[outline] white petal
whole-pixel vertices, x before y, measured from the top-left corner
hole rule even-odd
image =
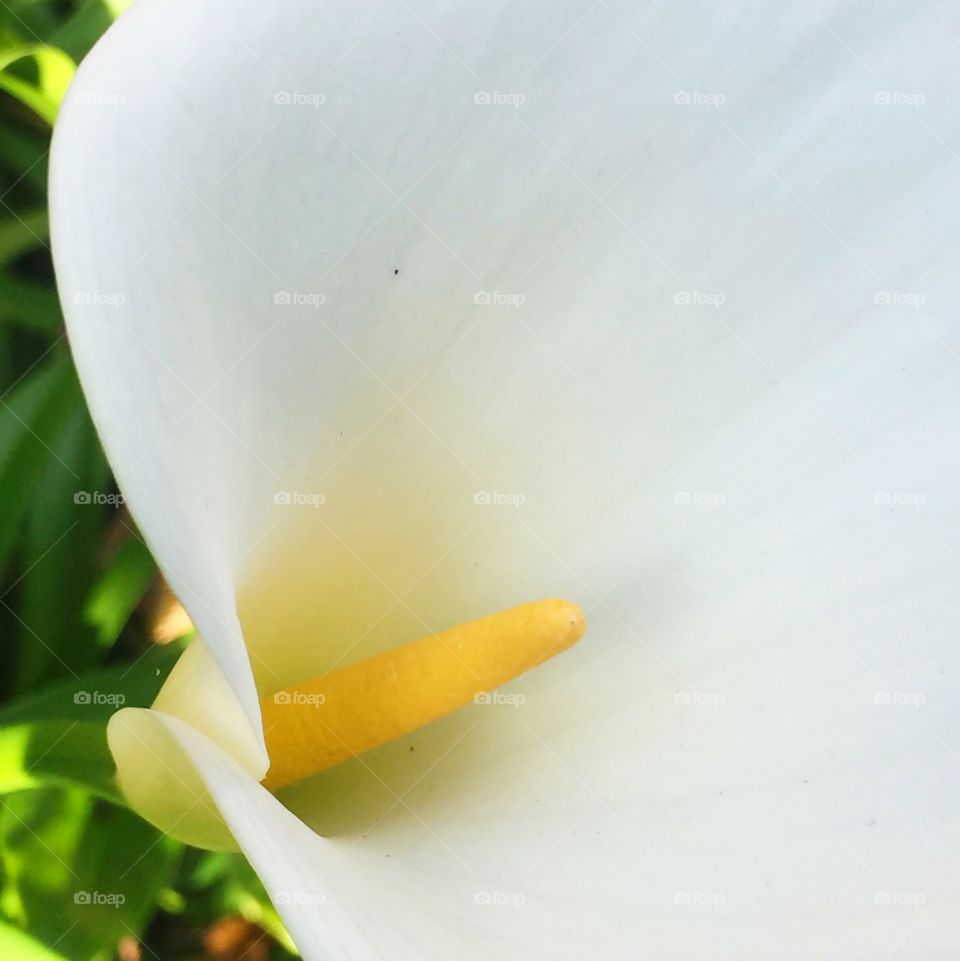
[[[178,661],[153,704],[154,710],[124,709],[113,715],[108,726],[108,741],[118,769],[118,781],[125,796],[140,814],[161,830],[189,844],[214,849],[236,849],[236,844],[216,807],[194,773],[193,767],[162,724],[155,723],[159,716],[176,717],[220,746],[258,782],[268,769],[251,737],[239,700],[228,685],[220,667],[202,638],[196,637]]]
[[[54,239],[71,336],[93,409],[139,520],[188,602],[211,596],[202,630],[232,686],[244,675],[232,590],[262,690],[513,602],[564,592],[588,606],[592,631],[576,650],[515,684],[523,707],[475,709],[285,795],[322,833],[347,842],[345,888],[368,874],[370,910],[404,930],[384,888],[424,908],[444,933],[410,925],[431,958],[449,932],[486,957],[678,957],[936,956],[956,950],[955,871],[945,854],[958,826],[952,638],[956,636],[956,357],[957,127],[952,14],[932,3],[912,8],[910,23],[854,4],[833,7],[553,5],[283,4],[139,2],[83,67],[59,125],[54,163]],[[223,813],[262,873],[269,869],[254,826],[267,802],[255,790],[248,821]],[[73,304],[73,292],[124,293],[123,306]],[[112,91],[127,99],[86,110]]]
[[[310,961],[346,961],[386,958],[408,961],[423,957],[419,936],[429,935],[433,944],[455,944],[452,934],[443,932],[420,907],[410,904],[391,878],[378,879],[366,857],[355,857],[349,845],[322,839],[305,826],[225,752],[182,720],[154,711],[125,711],[121,714],[139,713],[140,734],[153,727],[150,737],[168,741],[168,748],[179,753],[200,796],[213,800],[259,874],[304,957]]]

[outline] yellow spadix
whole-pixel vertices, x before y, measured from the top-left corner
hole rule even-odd
[[[523,605],[416,640],[264,698],[261,703],[266,743],[272,764],[263,783],[272,791],[303,779],[414,730],[484,696],[497,687],[570,647],[583,635],[586,625],[582,609],[564,600],[550,599]]]

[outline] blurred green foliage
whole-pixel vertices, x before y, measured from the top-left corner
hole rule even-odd
[[[78,62],[126,4],[119,0],[5,0],[0,5],[0,639],[0,956],[7,961],[99,961],[116,957],[178,959],[229,958],[229,938],[214,944],[204,935],[223,918],[244,918],[270,933],[248,957],[287,958],[292,948],[254,873],[240,856],[191,851],[157,831],[125,807],[117,791],[105,735],[106,721],[118,705],[149,705],[183,645],[153,645],[139,609],[157,576],[154,562],[122,507],[84,402],[67,346],[55,287],[49,246],[46,183],[51,124]]]

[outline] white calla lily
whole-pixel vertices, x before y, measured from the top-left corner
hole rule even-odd
[[[193,844],[244,849],[307,959],[675,957],[942,957],[958,949],[952,840],[959,826],[955,691],[957,456],[951,436],[959,398],[955,301],[958,116],[952,95],[960,59],[952,12],[935,2],[883,13],[856,3],[796,4],[467,3],[138,0],[82,63],[56,126],[51,178],[53,250],[73,351],[106,450],[139,526],[200,632],[151,711],[120,711],[109,729],[122,787],[141,813]],[[513,683],[499,703],[472,707],[273,796],[259,783],[269,766],[257,698],[414,638],[526,601],[557,595],[582,603],[592,628],[580,646]]]

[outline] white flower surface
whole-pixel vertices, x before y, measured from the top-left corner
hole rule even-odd
[[[144,817],[188,842],[245,851],[308,961],[575,959],[946,959],[960,950],[955,841],[960,823],[957,684],[958,251],[960,42],[950,4],[525,2],[137,0],[82,64],[56,126],[51,172],[53,249],[74,357],[113,469],[140,528],[200,632],[152,709],[119,711],[109,729],[123,791]],[[517,603],[566,596],[585,607],[591,630],[577,647],[479,704],[274,796],[259,784],[268,766],[257,698],[364,656]]]

